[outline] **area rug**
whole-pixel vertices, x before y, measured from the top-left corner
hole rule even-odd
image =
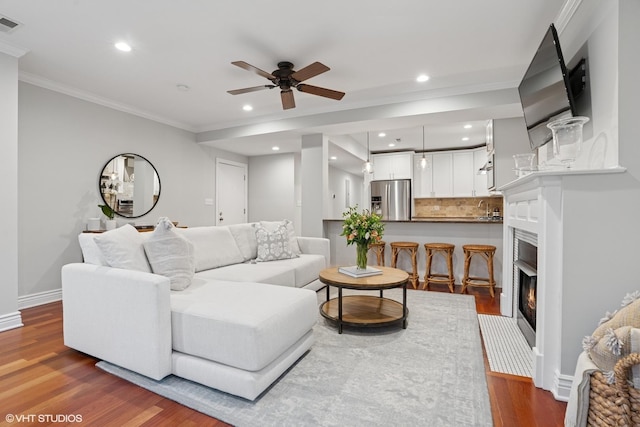
[[[473,296],[408,290],[409,317],[407,330],[396,327],[358,329],[345,327],[343,334],[338,334],[335,326],[320,316],[314,330],[315,342],[310,351],[254,402],[240,398],[173,376],[155,381],[105,362],[96,364],[102,369],[174,401],[236,426],[473,426],[492,426],[492,419],[475,304]],[[385,291],[385,296],[401,300],[401,290]],[[325,294],[322,290],[318,295],[322,301]]]
[[[491,371],[526,377],[532,377],[532,369],[533,357],[532,350],[513,318],[494,315],[485,315],[479,314],[478,316],[484,345]]]

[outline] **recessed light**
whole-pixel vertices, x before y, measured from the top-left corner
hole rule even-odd
[[[465,126],[464,124],[464,129],[468,129],[472,128],[472,125],[470,124],[466,124]]]
[[[272,149],[273,151],[277,151],[280,150],[280,147],[276,146],[273,146]]]
[[[381,131],[378,135],[378,137],[382,137],[381,138],[386,136],[386,133],[382,132]]]
[[[336,156],[332,156],[331,155],[330,160],[337,160],[337,157]]]
[[[389,143],[388,146],[391,147],[395,147],[396,144],[392,142],[393,143]]]
[[[429,76],[424,74],[420,74],[416,79],[417,82],[425,82],[429,80]]]
[[[245,105],[241,108],[245,111],[252,111],[253,109],[254,108],[250,105]]]
[[[463,136],[462,141],[468,141],[469,139],[469,137],[464,137]]]
[[[115,43],[115,47],[119,50],[125,52],[130,52],[132,49],[130,45],[127,43],[122,41],[120,42]]]
[[[188,85],[184,84],[177,84],[176,87],[178,90],[183,91],[189,91],[190,89],[190,87]]]

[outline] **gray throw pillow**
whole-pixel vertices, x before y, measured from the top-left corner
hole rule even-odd
[[[287,228],[284,224],[282,224],[270,230],[261,225],[257,225],[255,230],[257,243],[258,245],[256,262],[262,262],[284,259],[296,258],[298,256],[291,250],[289,234]]]

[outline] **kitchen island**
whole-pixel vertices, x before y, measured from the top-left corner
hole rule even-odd
[[[385,266],[391,266],[391,251],[389,243],[395,241],[410,241],[419,243],[418,260],[418,273],[422,284],[426,267],[426,256],[423,244],[436,242],[450,243],[455,245],[453,260],[455,283],[459,285],[463,277],[464,259],[462,246],[466,244],[486,244],[496,246],[496,253],[494,259],[494,273],[498,289],[502,287],[502,269],[503,225],[502,220],[484,219],[473,217],[415,217],[411,220],[399,221],[384,221],[385,227],[383,239],[387,244],[385,250]],[[336,266],[355,265],[356,252],[355,245],[347,245],[345,236],[341,236],[343,219],[327,219],[323,221],[324,234],[330,241],[331,265]],[[472,259],[472,270],[476,276],[486,274],[486,264],[476,257]],[[442,272],[447,271],[443,257],[435,256],[431,271]],[[407,271],[411,269],[409,257],[401,255],[398,260],[398,267]],[[370,251],[369,260],[369,265],[375,265],[375,257]]]

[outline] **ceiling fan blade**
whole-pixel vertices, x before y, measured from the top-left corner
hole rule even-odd
[[[281,95],[282,105],[284,110],[288,109],[295,108],[295,102],[292,90],[283,90],[282,92],[281,90]]]
[[[299,91],[328,98],[336,100],[340,100],[344,97],[345,93],[333,90],[306,84],[300,84],[296,86]]]
[[[268,79],[271,80],[275,79],[276,77],[271,74],[264,71],[243,61],[235,61],[231,63],[231,64],[235,65],[248,71],[255,73]]]
[[[277,86],[271,85],[260,85],[262,86],[258,86],[240,89],[226,91],[230,94],[235,95],[236,95],[245,93],[258,91],[266,89],[272,89]]]
[[[315,76],[330,70],[330,68],[323,64],[319,62],[315,62],[311,64],[292,74],[290,77],[299,82],[301,82]]]

